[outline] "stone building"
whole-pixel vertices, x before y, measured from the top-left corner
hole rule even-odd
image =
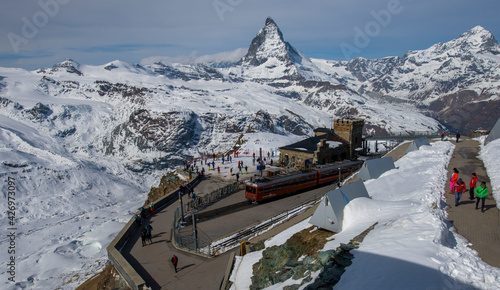
[[[355,149],[362,146],[362,131],[364,124],[364,119],[343,118],[345,119],[338,119],[334,121],[334,130],[323,128],[319,128],[314,131],[315,136],[286,146],[280,147],[280,162],[286,166],[298,167],[305,168],[314,164],[325,164],[348,159],[354,158],[356,154]]]
[[[362,148],[362,133],[364,125],[364,120],[359,118],[343,118],[341,119],[336,119],[334,122],[334,132],[343,139],[347,141],[350,145],[351,151],[350,155],[353,156],[353,151],[358,148]]]

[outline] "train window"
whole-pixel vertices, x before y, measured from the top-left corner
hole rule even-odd
[[[270,186],[266,186],[265,188],[264,186],[264,189],[263,193],[269,193],[270,190]]]
[[[276,185],[271,185],[271,191],[275,191],[276,189]]]
[[[283,184],[283,188],[287,188],[289,185],[289,181],[285,181]]]
[[[254,187],[246,186],[246,191],[250,193],[255,194],[255,188]]]
[[[277,186],[277,190],[281,190],[283,187],[283,183],[279,183]]]

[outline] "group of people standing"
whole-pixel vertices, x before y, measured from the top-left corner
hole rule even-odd
[[[151,224],[147,223],[149,224],[147,226],[142,228],[141,230],[141,234],[142,246],[150,245],[152,242],[152,228]]]
[[[472,173],[472,175],[469,186],[469,199],[473,201],[475,196],[476,200],[476,204],[475,209],[478,209],[479,203],[481,200],[481,212],[484,212],[485,203],[485,199],[489,192],[485,181],[482,181],[478,187],[477,184],[478,178],[476,173]],[[450,187],[451,191],[455,196],[455,206],[458,206],[463,193],[465,193],[467,189],[463,179],[458,177],[459,172],[457,168],[452,169],[454,172],[450,179]]]

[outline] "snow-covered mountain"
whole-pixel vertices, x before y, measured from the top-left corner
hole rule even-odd
[[[284,79],[300,81],[305,80],[312,80],[319,81],[326,80],[334,84],[338,84],[338,82],[327,75],[313,64],[309,58],[285,41],[282,33],[272,18],[266,18],[265,27],[261,29],[251,43],[247,53],[241,60],[237,69],[242,76],[251,79],[263,79],[268,80]]]
[[[358,58],[348,62],[342,61],[312,60],[315,64],[325,71],[358,92],[380,102],[398,103],[402,102],[412,104],[423,112],[427,113],[452,129],[462,131],[466,133],[470,130],[480,128],[491,128],[500,115],[500,46],[492,34],[480,26],[476,26],[455,39],[445,43],[439,43],[425,50],[409,51],[402,57],[390,57],[372,60]]]
[[[247,53],[238,64],[222,68],[216,68],[203,64],[177,64],[157,62],[149,65],[139,65],[116,61],[100,66],[82,65],[72,60],[66,60],[49,68],[30,71],[19,69],[0,69],[2,88],[2,114],[41,130],[73,152],[88,152],[118,157],[129,169],[140,171],[171,167],[187,157],[206,152],[230,150],[238,142],[253,142],[245,135],[250,132],[267,132],[285,136],[290,134],[298,136],[312,135],[312,130],[317,127],[331,127],[332,117],[357,116],[365,118],[369,131],[438,130],[439,123],[407,106],[380,104],[350,89],[322,71],[310,60],[284,40],[283,35],[273,20],[269,18],[253,40]]]

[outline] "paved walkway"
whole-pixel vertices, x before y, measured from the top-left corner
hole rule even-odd
[[[490,181],[486,173],[483,162],[477,158],[479,148],[479,144],[476,140],[466,139],[457,143],[453,142],[456,146],[448,167],[448,180],[445,188],[446,192],[446,200],[448,204],[448,220],[450,220],[458,233],[468,239],[472,245],[471,248],[477,251],[480,258],[491,266],[500,267],[500,213],[491,192],[491,186]],[[485,206],[485,211],[475,210],[475,204],[476,200],[469,200],[469,183],[473,172],[477,173],[478,179],[477,186],[482,181],[486,181],[490,192],[486,199]],[[454,168],[459,169],[459,177],[466,183],[467,191],[462,197],[459,206],[455,207],[454,195],[451,194],[449,178],[452,174]]]

